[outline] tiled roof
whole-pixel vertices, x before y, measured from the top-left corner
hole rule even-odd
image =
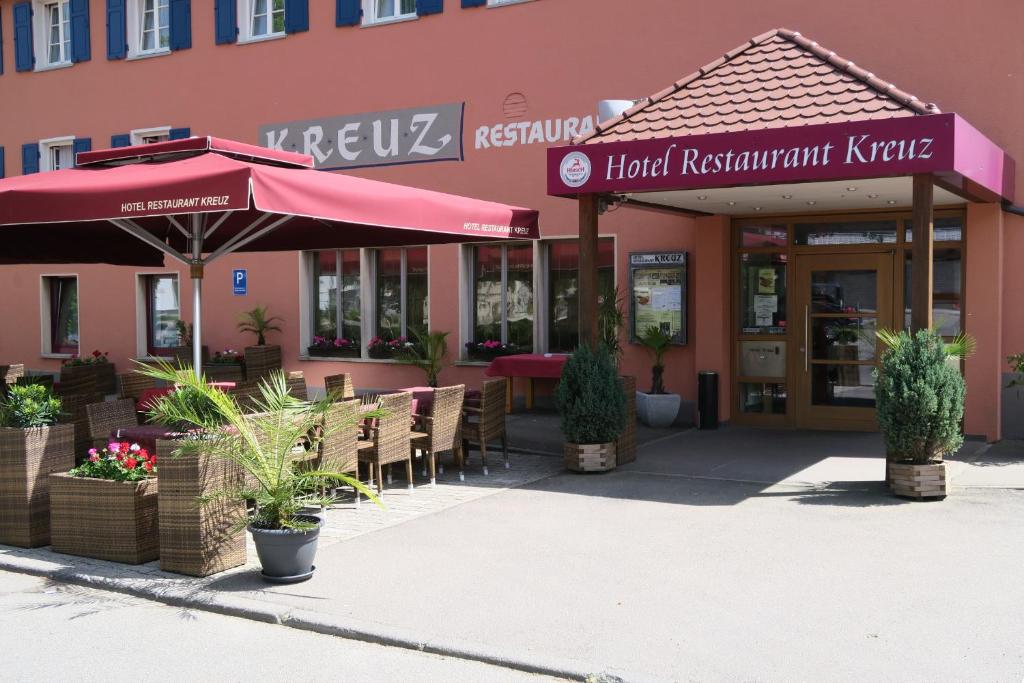
[[[754,38],[651,97],[641,100],[620,116],[600,124],[594,132],[577,137],[573,143],[598,143],[773,128],[941,113],[934,104],[926,104],[793,31],[777,29]]]

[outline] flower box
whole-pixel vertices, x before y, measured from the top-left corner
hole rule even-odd
[[[564,450],[566,468],[576,472],[602,472],[611,470],[616,467],[616,442],[600,444],[584,444],[564,443]]]
[[[399,337],[395,339],[388,340],[377,337],[373,337],[367,346],[369,357],[377,359],[389,359],[398,357],[401,352],[414,345],[405,337]]]
[[[88,362],[77,364],[73,362],[66,364],[61,368],[60,382],[63,386],[73,384],[80,378],[91,375],[95,378],[95,390],[104,395],[114,394],[118,392],[115,370],[115,364],[104,360],[97,362]]]
[[[282,351],[280,345],[265,345],[245,347],[245,378],[250,381],[259,380],[269,375],[272,371],[282,369]]]
[[[50,475],[51,531],[51,547],[55,552],[138,565],[156,559],[159,555],[158,509],[158,487],[156,478],[122,482],[108,479],[76,477],[66,473]]]
[[[202,454],[171,455],[177,446],[175,441],[157,441],[156,446],[160,459],[158,503],[159,523],[160,568],[166,571],[203,577],[246,564],[245,502],[219,496],[201,504],[198,499],[241,486],[241,473],[230,463]]]
[[[236,383],[244,381],[244,372],[242,363],[209,363],[203,365],[203,373],[209,382],[234,382]]]
[[[50,544],[50,474],[69,470],[75,463],[74,439],[76,427],[70,423],[52,426],[22,429],[16,428],[0,428],[0,544],[34,547]]]
[[[467,342],[465,346],[467,350],[467,357],[469,360],[489,362],[498,357],[517,354],[523,352],[518,347],[512,344],[502,344],[501,342],[493,340],[488,340],[483,342]]]
[[[938,462],[926,464],[916,464],[904,462],[890,462],[888,466],[888,482],[893,494],[897,496],[919,499],[932,498],[945,498],[950,491],[945,462]]]

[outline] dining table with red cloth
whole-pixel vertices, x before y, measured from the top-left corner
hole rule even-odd
[[[506,395],[506,408],[508,412],[512,412],[512,378],[517,377],[525,378],[527,382],[527,390],[525,401],[527,409],[532,409],[534,400],[534,379],[557,379],[561,377],[562,369],[569,355],[548,353],[549,354],[518,354],[495,357],[486,369],[485,374],[492,377],[505,377],[509,379]]]

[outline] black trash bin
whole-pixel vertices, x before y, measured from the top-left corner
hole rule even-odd
[[[699,371],[698,376],[698,429],[705,430],[717,429],[719,422],[718,407],[719,403],[718,392],[719,377],[717,372],[711,371]]]

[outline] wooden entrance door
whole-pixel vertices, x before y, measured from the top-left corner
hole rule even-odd
[[[796,257],[795,305],[797,353],[793,356],[792,377],[796,378],[795,419],[799,428],[870,430],[877,429],[873,372],[879,363],[880,345],[875,334],[878,329],[893,327],[894,304],[893,291],[893,251],[857,254],[801,254]]]

